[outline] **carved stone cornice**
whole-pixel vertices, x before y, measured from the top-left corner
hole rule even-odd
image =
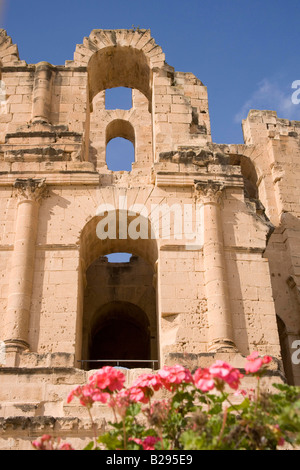
[[[194,182],[195,194],[197,202],[204,204],[209,204],[207,203],[216,204],[220,204],[221,200],[225,186],[223,183],[217,181],[209,180],[205,181],[201,181],[195,180]]]
[[[30,178],[26,179],[16,179],[15,184],[14,182],[14,187],[17,191],[18,202],[31,201],[36,202],[40,202],[43,197],[46,197],[47,193],[47,187],[45,179],[35,179]]]

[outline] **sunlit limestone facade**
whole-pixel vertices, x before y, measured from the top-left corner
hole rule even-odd
[[[206,86],[191,73],[178,72],[168,65],[163,52],[147,30],[95,30],[76,47],[73,59],[59,67],[45,62],[28,64],[19,58],[17,47],[4,30],[0,30],[1,111],[0,116],[0,338],[6,352],[0,370],[0,444],[2,448],[29,449],[31,440],[45,432],[68,438],[75,445],[83,445],[92,435],[87,415],[76,403],[66,404],[66,398],[71,389],[86,382],[91,370],[114,360],[125,368],[128,384],[144,369],[154,369],[177,363],[193,367],[210,365],[216,358],[225,359],[242,369],[245,357],[254,350],[273,356],[271,380],[286,380],[292,384],[300,384],[300,367],[295,360],[295,346],[300,339],[300,122],[279,119],[275,111],[250,111],[243,124],[244,144],[221,145],[212,142]],[[115,138],[127,139],[134,147],[134,160],[130,171],[111,171],[107,164],[107,145]],[[132,89],[131,109],[105,109],[105,91],[117,87]],[[96,420],[100,431],[109,418],[109,410],[99,405]],[[132,255],[128,263],[110,263],[107,255],[126,252]]]

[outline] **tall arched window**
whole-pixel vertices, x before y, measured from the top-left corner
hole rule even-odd
[[[101,367],[105,364],[115,365],[118,359],[121,366],[129,368],[144,367],[158,367],[159,353],[159,324],[157,314],[156,264],[158,257],[158,250],[157,241],[151,238],[134,240],[129,237],[124,239],[123,234],[117,230],[115,237],[104,240],[100,240],[97,235],[96,230],[100,217],[97,216],[90,220],[83,229],[81,236],[81,247],[80,252],[82,263],[82,276],[80,282],[83,301],[79,303],[78,324],[77,358],[81,360],[83,368],[90,369]],[[119,217],[127,216],[128,226],[132,219],[125,210],[114,214]]]

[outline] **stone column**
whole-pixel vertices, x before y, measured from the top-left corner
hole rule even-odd
[[[10,270],[10,277],[7,308],[4,329],[6,349],[7,352],[17,353],[29,348],[28,335],[32,289],[34,272],[35,254],[35,248],[38,224],[38,218],[40,201],[45,193],[46,187],[45,180],[21,179],[17,179],[14,185],[17,191],[18,201],[15,241]]]
[[[226,273],[224,247],[222,227],[221,210],[220,204],[224,187],[220,182],[210,181],[203,182],[195,181],[195,190],[198,203],[203,204],[204,216],[204,236],[203,240],[204,270],[208,307],[209,337],[209,342],[208,351],[213,352],[229,350],[235,349],[233,338],[233,332]]]
[[[41,62],[36,65],[34,84],[33,101],[32,121],[33,123],[37,122],[50,123],[51,104],[52,94],[53,70],[53,66],[46,62]]]

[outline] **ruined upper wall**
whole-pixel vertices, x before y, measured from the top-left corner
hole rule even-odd
[[[98,108],[93,107],[95,98],[109,88],[121,86],[131,88],[144,96],[143,112],[140,119],[141,98],[137,107],[134,102],[132,110],[135,116],[129,124],[134,124],[136,131],[136,166],[150,166],[159,159],[159,153],[175,150],[180,146],[202,146],[211,141],[211,136],[207,94],[207,88],[191,73],[177,72],[165,62],[165,56],[152,37],[150,30],[137,30],[95,30],[77,46],[72,61],[66,61],[65,66],[55,66],[46,62],[28,65],[19,59],[18,50],[5,30],[1,30],[0,41],[1,80],[4,85],[6,111],[0,115],[0,150],[4,155],[4,159],[13,160],[13,152],[17,150],[19,157],[25,158],[29,148],[33,143],[33,132],[36,146],[38,137],[42,139],[39,144],[48,147],[53,158],[58,161],[67,161],[74,158],[78,161],[92,162],[98,168],[105,172],[105,151],[107,143],[107,128],[113,119],[105,109],[105,103],[97,100]],[[139,152],[141,146],[140,141],[146,138],[150,147]],[[90,133],[91,124],[97,117],[97,131]],[[144,123],[147,128],[146,135],[140,130]],[[38,161],[43,160],[45,152],[37,156]],[[51,140],[43,138],[51,135],[55,141],[55,146]],[[36,161],[32,151],[28,160]],[[21,149],[26,138],[26,153]],[[98,122],[103,122],[102,129]]]
[[[281,135],[283,137],[300,138],[300,121],[291,121],[287,119],[283,119],[279,118],[276,111],[262,110],[251,110],[246,118],[242,123],[243,132],[245,144],[249,145],[263,143],[270,139],[280,139]]]
[[[0,59],[1,65],[5,66],[16,65],[26,65],[26,62],[20,60],[19,55],[18,48],[16,44],[13,44],[11,37],[8,36],[6,31],[4,29],[0,29]]]
[[[245,141],[249,148],[248,153],[255,167],[258,176],[257,185],[259,192],[259,196],[266,208],[267,213],[273,224],[277,226],[281,224],[283,215],[289,213],[296,217],[300,217],[300,186],[299,182],[300,174],[300,122],[296,121],[290,121],[286,119],[280,119],[275,111],[265,111],[251,110],[248,115],[247,119],[243,121],[243,129]]]

